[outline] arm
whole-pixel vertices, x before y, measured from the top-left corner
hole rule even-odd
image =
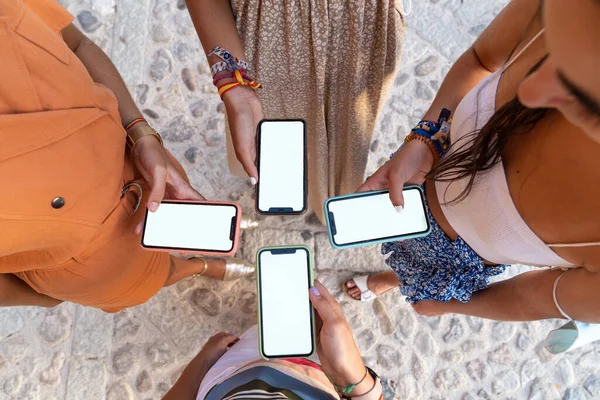
[[[424,120],[437,121],[440,113],[443,108],[455,111],[458,105],[465,95],[485,77],[502,67],[526,34],[538,10],[539,0],[512,0],[509,4],[494,20],[476,41],[456,62],[446,76],[431,106],[424,116]],[[406,184],[422,185],[434,165],[434,158],[427,144],[419,141],[412,141],[402,146],[395,157],[374,173],[357,191],[364,191],[385,189],[389,188],[391,202],[397,207],[404,207],[403,189]]]
[[[218,333],[209,339],[200,352],[188,365],[184,370],[175,384],[162,400],[192,400],[196,399],[199,387],[206,374],[228,349],[240,339],[235,336],[224,333]]]
[[[244,60],[246,59],[242,43],[237,31],[229,1],[225,0],[186,0],[187,6],[201,43],[206,54],[215,47],[218,46],[225,48],[236,58]],[[217,62],[222,61],[216,55],[208,56],[208,60],[211,65]]]
[[[175,384],[162,400],[195,400],[198,393],[199,386],[210,368],[200,354],[194,358],[183,371],[181,375]]]
[[[94,81],[103,85],[110,89],[115,95],[118,101],[122,125],[125,124],[135,118],[143,116],[137,107],[118,71],[107,55],[93,42],[84,35],[72,24],[62,31],[63,39],[76,56],[79,58]]]
[[[186,200],[205,200],[202,196],[194,189],[176,167],[172,159],[154,135],[146,135],[138,140],[133,149],[133,159],[136,166],[151,188],[147,206],[150,211],[156,211],[160,203],[166,195],[171,198]],[[136,118],[142,116],[119,73],[107,55],[72,24],[62,30],[63,39],[83,64],[94,81],[104,85],[112,91],[117,99],[121,121],[123,125]],[[149,125],[144,121],[137,124],[128,130],[128,135]],[[137,232],[141,231],[141,226],[137,226]]]
[[[253,89],[246,87],[236,87],[225,93],[222,98],[226,108],[232,138],[232,142],[237,158],[254,185],[259,180],[258,171],[255,164],[256,158],[256,130],[259,122],[263,117],[261,103]],[[225,0],[186,0],[187,6],[204,50],[208,54],[214,47],[219,46],[226,49],[235,57],[242,60],[246,60],[243,45],[237,31],[229,1]],[[216,56],[212,55],[207,57],[210,66],[222,60]],[[224,79],[219,83],[229,83],[235,79]]]
[[[484,78],[491,73],[496,71],[504,65],[529,29],[539,8],[539,0],[512,0],[490,24],[475,42],[454,64],[445,78],[432,104],[423,119],[437,121],[439,114],[444,107],[454,111],[465,95]]]
[[[554,282],[564,271],[544,269],[525,273],[509,279],[491,285],[488,289],[475,293],[469,303],[464,303],[454,300],[447,303],[439,303],[430,301],[417,303],[413,306],[418,313],[430,316],[453,313],[475,316],[494,320],[507,321],[528,321],[555,318],[563,318],[553,301],[553,290]],[[600,323],[600,290],[600,274],[588,271],[582,267],[567,272],[561,279],[557,288],[557,298],[560,306],[571,318],[592,323]]]
[[[332,383],[340,387],[346,387],[352,385],[356,385],[349,394],[354,400],[378,400],[382,394],[381,381],[375,381],[371,375],[366,373],[366,369],[359,351],[354,340],[351,329],[342,311],[340,306],[331,294],[318,280],[314,284],[309,293],[311,302],[318,316],[316,325],[321,325],[317,338],[317,350],[323,371]]]

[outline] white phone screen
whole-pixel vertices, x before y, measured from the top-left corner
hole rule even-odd
[[[310,285],[309,252],[303,248],[264,250],[259,254],[259,279],[262,345],[264,355],[269,358],[310,355],[313,351],[312,306],[310,302],[308,293]]]
[[[229,252],[233,249],[237,215],[237,208],[232,205],[162,202],[155,213],[147,211],[144,231],[142,239],[142,246],[149,248],[158,248],[199,251]]]
[[[259,174],[257,207],[259,212],[286,213],[298,213],[305,210],[305,126],[303,121],[266,121],[260,123]]]
[[[414,188],[404,190],[405,207],[401,212],[397,212],[390,199],[388,191],[376,194],[364,192],[364,196],[332,200],[328,205],[330,227],[334,243],[341,246],[366,242],[383,239],[422,233],[426,233],[429,229],[429,223],[425,210],[421,190]]]

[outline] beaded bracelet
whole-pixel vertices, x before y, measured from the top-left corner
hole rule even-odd
[[[433,156],[434,160],[434,164],[435,164],[439,161],[441,157],[439,154],[437,149],[432,140],[427,138],[423,136],[418,135],[413,132],[407,136],[404,141],[404,145],[405,144],[411,141],[416,140],[420,141],[426,144],[430,150]]]
[[[236,87],[241,86],[247,86],[255,90],[262,88],[261,84],[252,80],[245,80],[243,75],[241,71],[238,70],[234,71],[235,82],[226,83],[222,85],[217,87],[219,95],[223,98],[223,95],[228,91]]]
[[[432,152],[436,163],[446,152],[450,145],[450,141],[451,111],[444,108],[441,112],[438,121],[428,121],[422,120],[413,128],[410,134],[406,137],[405,142],[406,143],[413,140],[418,140],[426,143]]]

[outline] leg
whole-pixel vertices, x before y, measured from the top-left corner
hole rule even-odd
[[[401,285],[401,283],[398,279],[395,271],[388,271],[369,276],[367,283],[368,288],[376,295],[378,296],[388,291]],[[360,301],[361,295],[360,290],[356,286],[353,280],[350,280],[345,283],[348,288],[348,294],[353,298]]]
[[[199,258],[193,258],[188,260],[172,256],[170,258],[171,263],[169,275],[165,284],[165,286],[169,286],[196,273],[201,273],[204,269],[204,261]],[[206,258],[206,260],[208,267],[202,276],[219,280],[223,279],[225,272],[225,259],[216,259]]]
[[[53,307],[61,303],[61,301],[39,293],[34,290],[22,280],[12,274],[0,274],[0,306],[32,306]]]

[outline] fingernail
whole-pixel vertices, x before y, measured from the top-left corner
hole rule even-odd
[[[253,177],[251,177],[250,180],[250,182],[253,186],[257,184],[257,180]]]
[[[399,205],[397,206],[395,206],[395,208],[397,212],[397,213],[401,213],[403,210],[403,206]]]
[[[150,202],[148,206],[149,210],[153,212],[154,212],[158,209],[159,205],[159,203],[155,202]]]
[[[313,294],[313,295],[318,296],[320,296],[320,294],[317,288],[315,287],[317,286],[314,286],[310,289]]]

